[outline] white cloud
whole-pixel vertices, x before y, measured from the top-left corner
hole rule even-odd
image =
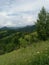
[[[48,5],[49,7],[49,0],[3,0],[5,1],[1,0],[0,3],[0,26],[18,26],[16,27],[21,26],[30,25],[34,24],[34,21],[36,21],[38,12],[39,12],[43,5],[44,6],[45,6],[46,9],[49,10]]]
[[[0,16],[7,16],[7,13],[5,12],[0,12]]]

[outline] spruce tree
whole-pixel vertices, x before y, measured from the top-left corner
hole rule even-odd
[[[47,37],[46,32],[46,17],[47,19],[46,15],[46,11],[44,7],[43,7],[39,14],[38,13],[38,18],[36,26],[36,28],[39,39],[46,40]]]
[[[46,32],[48,38],[49,36],[49,13],[47,13],[46,25]]]

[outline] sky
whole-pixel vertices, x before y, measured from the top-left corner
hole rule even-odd
[[[36,21],[38,17],[38,14],[43,6],[44,6],[47,11],[49,11],[49,0],[0,0],[0,27],[6,26],[9,27],[20,27],[28,25],[33,25]]]

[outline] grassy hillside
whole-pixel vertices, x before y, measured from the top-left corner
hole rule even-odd
[[[44,41],[46,42],[42,41],[37,43],[33,43],[33,44],[25,48],[18,49],[16,52],[16,50],[14,51],[0,56],[0,65],[49,65],[49,39],[48,41]]]

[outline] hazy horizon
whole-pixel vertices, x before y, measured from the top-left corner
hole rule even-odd
[[[49,7],[48,9],[49,4],[49,0],[0,0],[0,27],[6,26],[9,27],[20,27],[28,25],[33,25],[37,18],[37,16],[39,12],[43,6],[45,7],[47,11],[49,11]]]

